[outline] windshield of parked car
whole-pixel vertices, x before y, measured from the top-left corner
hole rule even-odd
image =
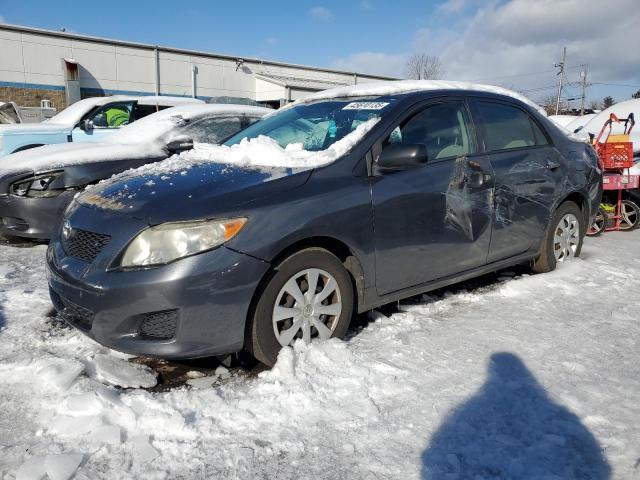
[[[260,121],[227,140],[223,145],[228,146],[239,144],[245,138],[252,139],[262,136],[268,137],[275,141],[280,147],[285,148],[290,144],[300,144],[305,151],[314,152],[325,150],[352,132],[360,125],[370,120],[378,118],[388,109],[394,100],[390,98],[378,99],[372,100],[356,100],[352,99],[325,101],[311,104],[302,104],[286,108]]]

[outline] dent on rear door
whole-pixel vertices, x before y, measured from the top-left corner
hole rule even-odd
[[[544,234],[554,207],[561,192],[566,189],[565,166],[559,153],[550,146],[490,154],[496,178],[495,197],[495,216],[489,258],[489,262],[520,254],[538,245]],[[550,165],[558,166],[554,169],[549,169]]]

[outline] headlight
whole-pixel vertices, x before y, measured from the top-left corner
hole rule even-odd
[[[246,222],[246,218],[227,219],[187,222],[166,223],[146,229],[136,236],[126,249],[120,263],[120,267],[127,267],[148,266],[165,264],[184,257],[206,251],[221,245],[231,239],[242,229]]]
[[[65,190],[61,189],[49,189],[52,182],[62,174],[62,172],[52,172],[24,179],[11,184],[10,191],[13,195],[31,197],[54,197],[59,195]]]

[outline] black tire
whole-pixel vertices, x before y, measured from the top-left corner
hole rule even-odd
[[[554,253],[554,237],[561,221],[565,215],[572,214],[577,218],[579,229],[579,241],[574,256],[579,257],[582,246],[584,237],[586,233],[586,227],[583,214],[580,208],[574,202],[566,201],[558,207],[552,218],[549,226],[538,257],[534,262],[532,268],[535,273],[546,273],[555,269],[557,262]]]
[[[290,279],[306,269],[320,269],[333,276],[337,284],[342,308],[340,315],[335,315],[331,324],[334,328],[331,337],[343,338],[347,331],[352,317],[354,304],[354,294],[352,281],[349,273],[338,258],[326,250],[319,248],[307,248],[293,254],[282,261],[273,269],[263,287],[257,295],[247,332],[246,348],[256,359],[268,366],[273,366],[282,347],[275,334],[272,320],[274,308],[281,290]],[[301,289],[304,293],[304,278]],[[322,285],[318,284],[318,290]]]
[[[602,208],[598,208],[594,221],[585,234],[588,236],[598,236],[602,234],[605,230],[607,226],[608,222],[608,216],[606,212]]]
[[[630,200],[622,200],[622,205],[626,212],[626,218],[621,222],[620,226],[620,230],[627,231],[632,230],[636,228],[640,225],[640,209],[637,204]]]

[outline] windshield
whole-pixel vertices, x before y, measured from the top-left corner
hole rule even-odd
[[[295,144],[301,145],[303,150],[311,152],[323,151],[352,132],[360,125],[372,119],[379,118],[395,99],[384,98],[373,101],[334,100],[295,106],[285,109],[260,121],[227,140],[223,145],[230,146],[238,144],[245,138],[251,139],[263,136],[271,138],[282,148]]]

